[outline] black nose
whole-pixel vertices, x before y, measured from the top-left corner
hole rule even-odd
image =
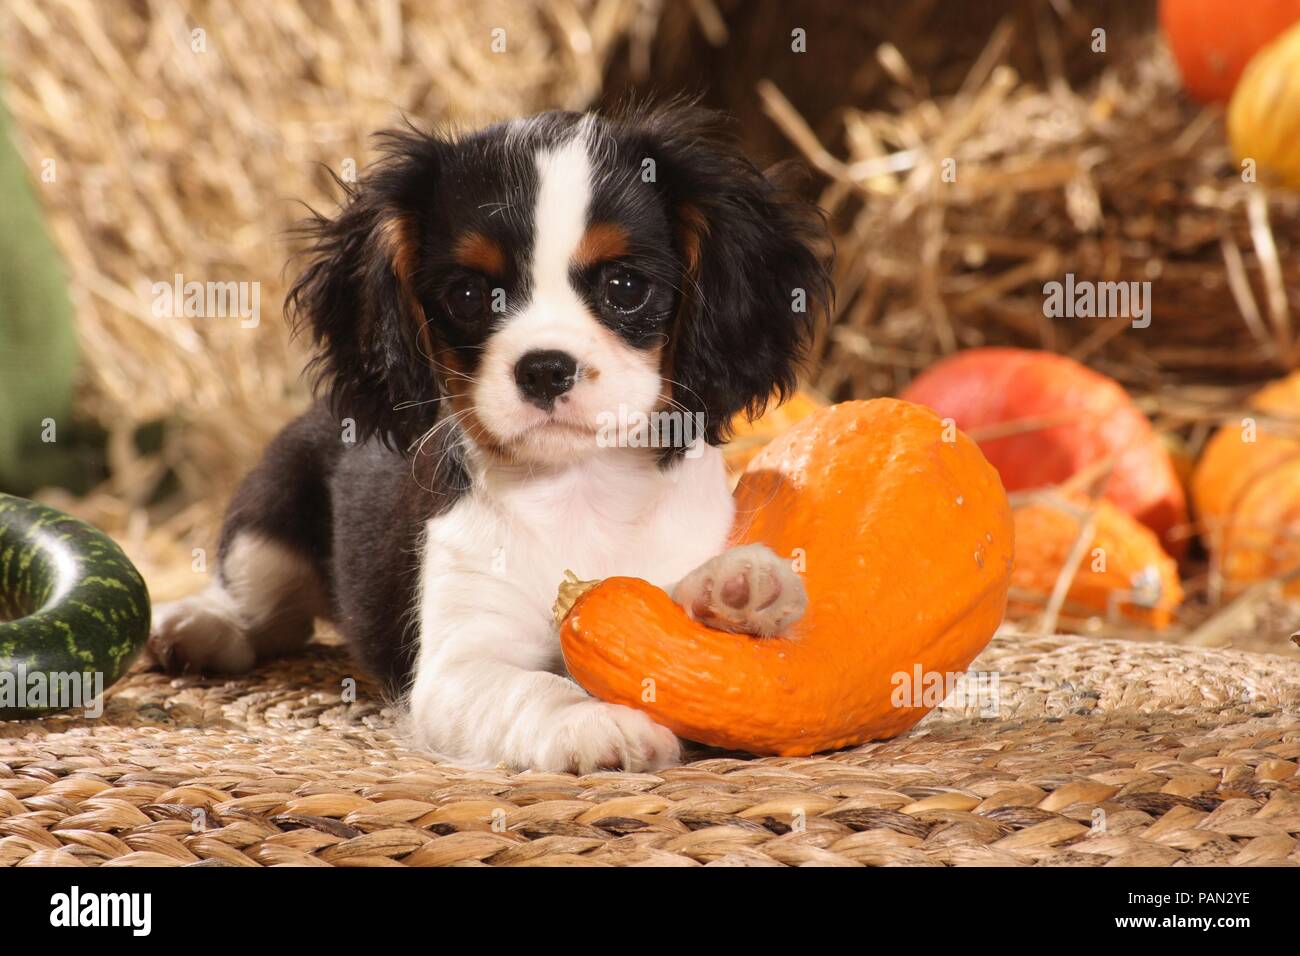
[[[567,353],[559,350],[537,350],[526,353],[515,365],[515,379],[520,392],[526,401],[547,410],[553,407],[556,398],[573,387],[577,372],[577,361]]]

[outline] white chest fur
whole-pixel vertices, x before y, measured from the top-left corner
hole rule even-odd
[[[418,744],[466,763],[495,763],[556,769],[597,766],[606,760],[629,766],[661,766],[677,759],[674,735],[639,712],[594,701],[564,676],[551,609],[565,569],[587,578],[634,575],[668,588],[724,548],[734,513],[720,451],[707,447],[699,457],[682,459],[673,469],[659,470],[639,449],[610,449],[566,466],[477,470],[473,490],[426,527],[419,601],[420,631],[415,676],[409,695],[411,729]]]
[[[554,654],[554,641],[537,642],[531,635],[550,637],[550,609],[566,569],[587,580],[619,575],[640,577],[667,588],[724,547],[734,514],[721,453],[708,447],[697,458],[685,457],[670,469],[657,469],[641,449],[611,449],[564,467],[483,468],[475,477],[474,490],[426,526],[421,591],[421,656],[436,652],[448,630],[473,628],[475,616],[509,620],[520,633],[520,643],[547,657]],[[546,666],[537,658],[520,666]]]

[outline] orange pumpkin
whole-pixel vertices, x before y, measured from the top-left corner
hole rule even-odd
[[[934,365],[912,382],[900,397],[929,407],[978,439],[982,451],[999,472],[1008,491],[1026,490],[1058,484],[1113,455],[1114,464],[1103,496],[1157,533],[1170,553],[1180,556],[1186,541],[1173,532],[1187,521],[1186,498],[1168,453],[1148,420],[1118,383],[1065,356],[1043,351],[1008,348],[982,348],[963,351]]]
[[[1227,116],[1228,135],[1238,161],[1250,159],[1258,163],[1260,180],[1274,180],[1287,187],[1300,190],[1300,92],[1300,23],[1293,26],[1257,54],[1243,73],[1231,100]]]
[[[1300,371],[1261,389],[1248,403],[1254,414],[1222,426],[1208,442],[1193,476],[1192,494],[1205,539],[1230,590],[1300,567]],[[1300,593],[1300,580],[1289,585],[1290,593]]]
[[[1035,596],[1033,602],[1013,600],[1009,613],[1015,616],[1041,612],[1070,556],[1085,521],[1086,510],[1096,508],[1095,530],[1068,590],[1065,605],[1066,614],[1093,613],[1107,616],[1116,611],[1131,619],[1160,630],[1168,626],[1183,596],[1175,561],[1164,551],[1154,533],[1103,499],[1091,504],[1080,495],[1057,499],[1037,499],[1014,509],[1016,552],[1011,591]]]
[[[1247,5],[1235,0],[1161,0],[1159,14],[1162,30],[1178,65],[1184,86],[1191,95],[1205,102],[1227,102],[1243,70],[1258,51],[1300,18],[1300,0],[1251,0]]]
[[[1004,613],[1012,561],[1012,516],[1000,480],[974,443],[959,433],[946,442],[944,425],[928,410],[889,398],[830,406],[804,419],[763,449],[750,464],[735,492],[738,514],[733,543],[762,542],[797,561],[810,599],[807,612],[786,637],[756,638],[714,630],[692,620],[665,592],[639,579],[610,578],[583,593],[562,618],[560,632],[565,661],[574,679],[598,698],[642,709],[684,738],[760,754],[804,755],[895,735],[911,726],[939,701],[915,681],[951,684],[988,642]]]
[[[733,419],[730,430],[731,438],[724,448],[724,457],[728,470],[734,473],[742,472],[750,461],[767,443],[793,425],[825,406],[824,401],[806,389],[800,389],[783,403],[778,404],[775,397],[761,416],[751,421],[742,412]]]

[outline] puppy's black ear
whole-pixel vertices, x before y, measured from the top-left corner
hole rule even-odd
[[[380,138],[381,158],[356,186],[338,181],[346,196],[340,210],[333,219],[316,213],[299,228],[310,240],[307,265],[290,290],[287,301],[289,314],[297,330],[309,329],[316,351],[310,365],[315,390],[324,392],[334,415],[355,421],[357,441],[373,436],[402,451],[433,425],[437,415],[438,392],[427,322],[413,285],[418,262],[421,197],[431,194],[438,172],[442,141],[413,130],[384,133]]]
[[[781,184],[789,169],[765,176],[722,131],[716,114],[694,107],[672,106],[638,118],[635,123],[648,134],[647,148],[658,184],[675,217],[685,272],[682,284],[682,302],[668,348],[666,373],[673,381],[673,398],[693,412],[703,412],[708,442],[716,444],[727,439],[731,418],[740,411],[757,417],[774,394],[783,400],[795,387],[797,372],[818,321],[828,314],[832,293],[830,270],[831,247],[822,213]]]

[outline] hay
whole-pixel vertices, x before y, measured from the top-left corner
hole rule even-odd
[[[206,563],[192,549],[212,547],[223,502],[270,435],[305,403],[301,352],[291,344],[281,317],[290,224],[304,215],[303,203],[329,210],[337,199],[326,169],[347,176],[349,160],[362,170],[371,155],[370,134],[402,119],[469,126],[552,107],[585,107],[599,91],[606,58],[631,33],[634,47],[652,37],[654,5],[624,0],[314,2],[264,4],[169,0],[127,5],[57,0],[0,6],[0,62],[6,70],[6,95],[31,169],[53,158],[56,180],[39,185],[55,238],[70,269],[82,356],[79,409],[109,429],[109,481],[84,502],[53,492],[41,496],[115,533],[146,576],[156,600],[195,590],[195,571]],[[187,281],[258,283],[261,316],[254,328],[237,318],[155,317],[152,284],[172,284],[177,273]],[[161,450],[142,453],[135,438],[142,425],[166,421]],[[491,50],[496,29],[504,30],[505,53]]]
[[[829,338],[817,384],[831,396],[895,392],[915,372],[957,347],[1007,343],[1061,351],[1111,373],[1143,396],[1178,384],[1228,384],[1273,376],[1298,363],[1288,292],[1300,285],[1300,196],[1242,181],[1225,145],[1219,113],[1199,110],[1178,93],[1176,72],[1164,48],[1152,40],[1142,58],[1110,70],[1080,91],[1056,82],[1044,88],[1021,82],[1011,69],[998,64],[1006,36],[996,34],[959,95],[939,101],[914,97],[898,112],[847,111],[844,121],[849,152],[841,158],[826,151],[775,86],[760,87],[769,113],[809,162],[831,180],[822,200],[839,226],[838,323]],[[1135,328],[1126,320],[1052,319],[1045,317],[1043,285],[1069,272],[1092,281],[1151,281],[1153,310],[1150,328]],[[894,50],[882,55],[905,80],[910,74]],[[946,160],[956,180],[942,179]]]

